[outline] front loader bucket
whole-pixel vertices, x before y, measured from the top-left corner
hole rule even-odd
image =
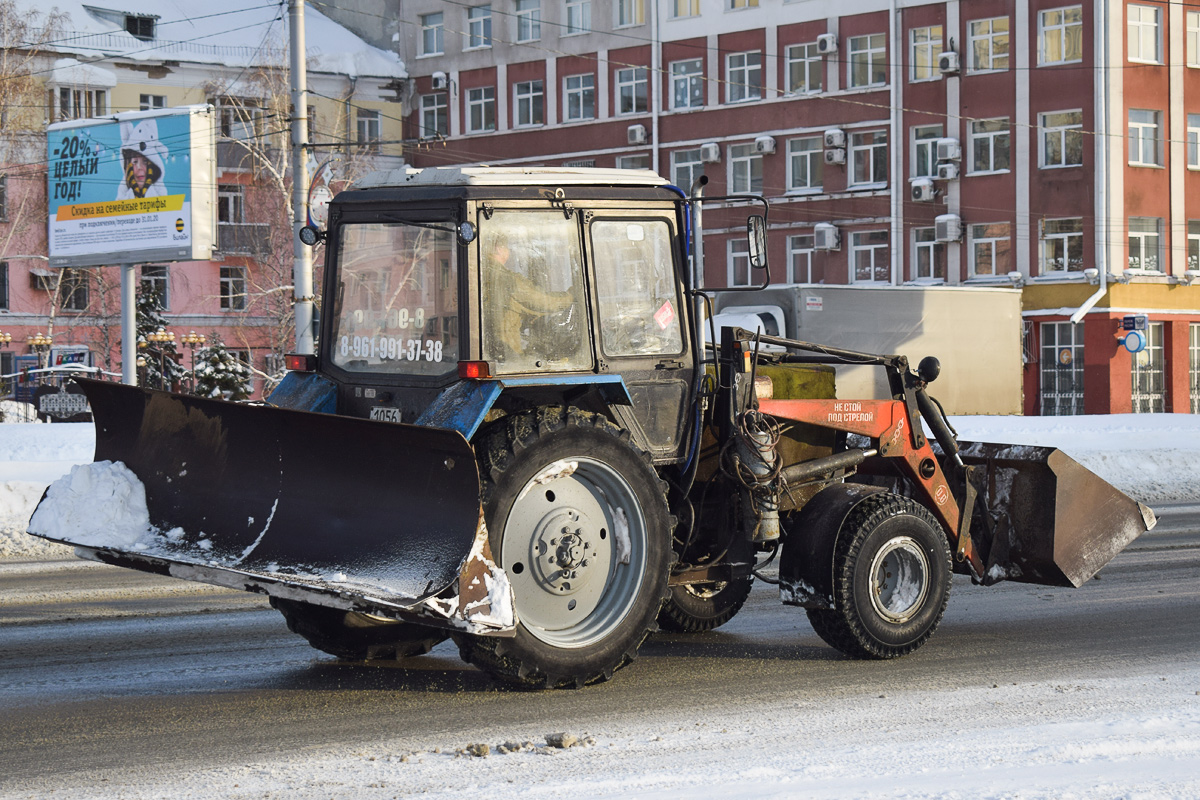
[[[115,544],[102,533],[39,529],[38,520],[54,519],[53,507],[38,517],[57,489],[52,485],[31,522],[31,533],[77,547],[80,555],[123,566],[322,604],[391,613],[416,606],[454,583],[473,548],[480,522],[479,477],[472,448],[459,432],[205,399],[82,379],[96,422],[96,461],[122,462],[144,485],[149,522],[157,529],[133,542]]]
[[[977,486],[981,489],[989,515],[992,534],[983,583],[989,584],[1004,580],[1059,586],[1081,586],[1143,532],[1153,527],[1156,521],[1152,509],[1132,499],[1056,448],[975,442],[959,442],[963,463],[977,468]],[[973,523],[976,539],[984,536],[978,513]]]

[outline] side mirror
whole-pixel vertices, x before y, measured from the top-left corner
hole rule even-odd
[[[766,219],[761,215],[754,215],[748,218],[748,251],[750,267],[758,269],[765,269],[767,264]]]

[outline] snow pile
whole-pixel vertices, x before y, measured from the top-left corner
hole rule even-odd
[[[29,531],[38,535],[100,547],[123,549],[146,549],[158,532],[150,524],[143,483],[123,464],[106,461],[74,466],[68,475],[56,480],[47,490],[45,500],[38,506],[29,523]]]

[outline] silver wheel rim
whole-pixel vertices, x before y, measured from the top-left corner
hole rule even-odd
[[[897,536],[885,543],[877,552],[872,561],[870,571],[870,598],[875,611],[886,620],[893,623],[903,623],[912,618],[922,606],[928,593],[930,569],[928,556],[913,538],[906,536]]]
[[[539,640],[561,648],[582,648],[603,639],[625,619],[641,589],[647,556],[647,525],[633,489],[615,469],[600,461],[581,457],[560,460],[539,472],[522,488],[504,523],[501,549],[503,565],[511,582],[516,610],[522,626]]]

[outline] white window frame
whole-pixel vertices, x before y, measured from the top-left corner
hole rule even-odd
[[[947,266],[946,244],[936,240],[936,228],[912,228],[912,273],[915,279],[923,282],[936,281],[944,282]]]
[[[1156,6],[1129,4],[1127,8],[1128,42],[1128,60],[1132,62],[1158,64],[1162,63],[1161,9]]]
[[[760,194],[763,189],[763,158],[761,154],[756,152],[753,144],[744,144],[730,145],[728,149],[728,182],[730,193],[751,193]]]
[[[922,177],[935,178],[937,174],[937,140],[944,137],[944,128],[940,123],[931,125],[919,125],[911,127],[912,155],[912,177]]]
[[[969,21],[968,26],[968,71],[972,73],[999,72],[1009,69],[1010,54],[1009,50],[1011,41],[1009,17],[1004,16]],[[997,23],[1003,22],[1002,28],[998,28]]]
[[[1038,45],[1039,67],[1082,62],[1083,34],[1082,5],[1074,5],[1040,11],[1038,16],[1039,34]],[[1077,57],[1068,57],[1073,38],[1077,39],[1079,53]],[[1052,39],[1056,41],[1056,48],[1060,58],[1051,61],[1051,49],[1049,45]],[[1072,29],[1078,29],[1073,34]]]
[[[970,166],[969,175],[1000,174],[1009,172],[1011,167],[1011,134],[1009,117],[975,120],[969,123]],[[979,168],[977,159],[978,147],[981,143],[987,149],[987,168]],[[1004,154],[1006,166],[998,167],[1000,154]]]
[[[466,128],[468,133],[480,133],[491,132],[497,130],[495,90],[495,86],[481,86],[466,89]],[[490,116],[491,125],[486,124]]]
[[[1133,413],[1165,413],[1167,395],[1164,338],[1164,322],[1149,322],[1146,327],[1146,349],[1131,358],[1131,409]]]
[[[516,82],[513,87],[514,127],[519,128],[539,127],[545,124],[545,100],[544,81],[540,79]]]
[[[428,138],[448,135],[449,129],[449,108],[448,95],[445,91],[421,96],[420,101],[420,138]]]
[[[382,139],[382,115],[380,110],[359,108],[356,112],[356,123],[357,145],[376,149]]]
[[[248,306],[247,286],[248,280],[248,271],[245,266],[224,264],[219,268],[219,288],[220,310],[228,312],[245,311]]]
[[[643,25],[645,21],[645,5],[644,0],[614,0],[614,27],[621,28]]]
[[[788,236],[787,284],[813,284],[813,257],[815,253],[815,237],[812,233]]]
[[[1200,11],[1187,11],[1185,16],[1186,22],[1185,34],[1186,66],[1193,68],[1200,68]]]
[[[139,280],[142,293],[153,293],[159,298],[162,311],[170,311],[170,270],[168,266],[163,264],[143,264],[140,269]]]
[[[808,136],[796,137],[787,141],[787,193],[820,193],[823,189],[823,174],[824,160],[823,139],[820,134]]]
[[[969,278],[991,278],[1006,275],[1012,265],[1009,263],[998,265],[1001,243],[1008,245],[1008,257],[1011,258],[1012,250],[1011,241],[1012,237],[1011,224],[1006,222],[970,224],[968,233],[969,255]],[[981,244],[986,246],[990,256],[992,272],[983,273],[979,272],[979,254]],[[987,229],[1003,227],[1003,235],[999,235],[1000,230],[992,231]]]
[[[1040,412],[1043,416],[1075,415],[1084,413],[1084,348],[1083,327],[1065,321],[1041,323],[1040,328],[1039,390]]]
[[[1188,220],[1187,225],[1187,254],[1185,270],[1200,270],[1200,220]]]
[[[515,7],[516,26],[517,30],[516,39],[517,43],[537,41],[541,39],[541,0],[516,0]]]
[[[699,16],[700,12],[700,0],[673,0],[672,4],[671,15],[671,19],[678,19]]]
[[[162,95],[148,94],[139,94],[139,109],[143,111],[148,110],[162,109],[166,107],[166,96]]]
[[[847,61],[847,86],[852,89],[885,86],[887,82],[887,36],[883,33],[849,37],[847,45],[848,52]],[[865,69],[865,73],[860,80],[856,80],[857,68]],[[877,71],[881,73],[881,77],[876,78]]]
[[[435,12],[419,16],[421,29],[420,44],[420,51],[417,57],[424,57],[444,54],[444,12]]]
[[[686,193],[690,193],[692,185],[697,178],[704,173],[704,165],[701,150],[697,148],[686,150],[676,150],[671,153],[671,173],[673,184],[679,187]]]
[[[615,74],[614,89],[616,95],[617,115],[624,116],[648,113],[649,108],[648,93],[648,70],[644,67],[624,67],[616,70]],[[627,102],[631,107],[627,108]]]
[[[1200,413],[1200,323],[1189,323],[1189,372],[1190,394],[1190,411],[1194,414]]]
[[[66,120],[99,117],[108,115],[109,103],[109,90],[76,86],[58,86],[53,92],[57,120]]]
[[[824,79],[824,59],[815,42],[788,45],[785,50],[785,70],[786,92],[793,94],[815,94],[823,91]]]
[[[649,154],[643,153],[638,154],[617,156],[615,160],[616,169],[650,169],[650,158]]]
[[[745,237],[734,237],[727,241],[727,287],[746,287],[751,286],[751,272],[749,256],[749,243]],[[739,277],[744,277],[744,281],[739,281]]]
[[[563,36],[580,35],[591,32],[591,0],[566,0],[565,16],[566,26]]]
[[[1042,275],[1066,274],[1083,271],[1084,235],[1083,220],[1080,216],[1075,218],[1045,219],[1041,220],[1040,271]]]
[[[564,122],[580,121],[594,119],[596,102],[595,91],[595,77],[593,73],[576,74],[564,77]]]
[[[848,152],[848,186],[853,189],[880,188],[887,186],[888,168],[888,133],[886,129],[855,131],[850,134]],[[860,167],[866,168],[866,173],[860,175]]]
[[[938,60],[944,49],[943,25],[912,27],[909,38],[910,52],[910,83],[940,80],[942,76],[939,69]]]
[[[1187,168],[1191,170],[1200,169],[1200,114],[1188,113],[1186,117],[1186,160]]]
[[[704,103],[704,63],[702,58],[676,60],[669,65],[671,80],[671,110],[679,110],[703,107]]]
[[[490,4],[485,4],[468,8],[467,13],[468,20],[467,41],[464,50],[472,50],[490,48],[492,44],[492,13]]]
[[[759,0],[727,0],[727,8],[730,10],[740,10],[750,8],[757,8],[759,5]]]
[[[1163,218],[1137,217],[1130,217],[1128,221],[1128,252],[1127,269],[1155,273],[1163,273]],[[1152,265],[1147,265],[1152,258]]]
[[[1129,166],[1155,167],[1162,167],[1162,112],[1157,110],[1131,108],[1128,112]]]
[[[761,99],[763,86],[762,57],[761,50],[727,54],[726,63],[727,103],[738,103]]]
[[[1039,125],[1041,132],[1039,139],[1039,164],[1041,169],[1056,169],[1083,166],[1083,109],[1068,110],[1039,113]],[[1057,161],[1052,161],[1055,149],[1059,155]],[[1077,154],[1077,160],[1072,160],[1072,153]]]
[[[850,234],[849,269],[850,284],[866,284],[883,285],[891,283],[891,263],[890,232],[886,229],[881,230],[855,231]],[[859,278],[860,260],[869,261],[870,278]]]

